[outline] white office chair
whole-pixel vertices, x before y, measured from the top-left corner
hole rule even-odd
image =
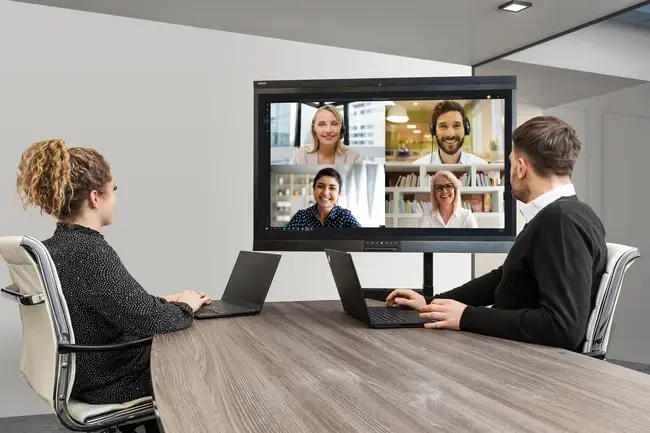
[[[640,257],[640,251],[636,248],[619,244],[607,243],[607,264],[605,272],[601,280],[594,309],[591,314],[588,322],[585,341],[581,353],[600,359],[606,359],[609,340],[615,311],[626,271],[636,259]]]
[[[113,432],[119,427],[131,426],[156,418],[153,397],[147,397],[119,404],[93,405],[82,403],[70,398],[75,378],[75,352],[98,352],[122,350],[143,346],[151,343],[152,337],[122,344],[99,346],[76,345],[71,321],[55,267],[47,250],[40,242],[30,237],[15,236],[11,237],[0,237],[0,253],[7,264],[13,284],[1,290],[3,295],[18,302],[22,326],[22,349],[20,365],[20,376],[52,409],[63,426],[72,431],[99,432]]]

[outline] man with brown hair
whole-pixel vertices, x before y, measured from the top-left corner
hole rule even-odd
[[[560,347],[579,352],[585,337],[588,318],[593,307],[600,281],[606,267],[607,253],[604,225],[589,206],[579,201],[571,181],[571,175],[582,145],[572,127],[556,117],[540,116],[525,122],[514,131],[510,175],[513,197],[526,204],[522,210],[526,225],[517,238],[502,266],[457,288],[429,299],[409,290],[395,290],[388,296],[387,303],[405,305],[420,311],[422,317],[438,320],[425,327],[455,329],[526,342]]]
[[[423,165],[424,164],[488,164],[488,162],[477,156],[466,152],[462,149],[465,139],[471,132],[471,126],[464,107],[458,102],[449,100],[445,100],[438,103],[434,108],[431,115],[429,129],[438,148],[437,152],[432,149],[432,152],[414,161],[413,164]]]

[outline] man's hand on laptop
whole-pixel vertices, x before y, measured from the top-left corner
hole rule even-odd
[[[451,329],[456,330],[460,330],[460,320],[467,305],[451,299],[434,299],[430,304],[423,307],[420,311],[420,317],[424,319],[433,319],[438,321],[424,324],[425,328]]]
[[[410,289],[406,290],[401,289],[397,289],[390,293],[386,299],[386,306],[406,306],[418,311],[419,311],[427,305],[424,297],[416,292]]]
[[[178,302],[183,302],[188,304],[192,309],[195,313],[202,305],[211,303],[211,298],[205,295],[205,293],[186,290],[178,297]]]

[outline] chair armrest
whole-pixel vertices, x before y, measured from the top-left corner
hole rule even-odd
[[[77,353],[120,351],[136,348],[147,346],[151,344],[153,340],[153,337],[149,337],[124,343],[109,345],[85,345],[62,343],[58,345],[58,352],[62,354]]]
[[[594,351],[590,352],[584,353],[584,355],[595,358],[603,360],[605,359],[606,353],[602,351]]]
[[[11,285],[7,287],[0,289],[0,293],[6,298],[27,306],[37,305],[45,302],[45,298],[44,294],[24,295],[18,292],[16,285]]]

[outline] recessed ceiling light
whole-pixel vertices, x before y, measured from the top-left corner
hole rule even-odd
[[[518,1],[514,0],[503,4],[499,6],[499,9],[505,11],[517,13],[532,6],[532,3],[523,1]]]

